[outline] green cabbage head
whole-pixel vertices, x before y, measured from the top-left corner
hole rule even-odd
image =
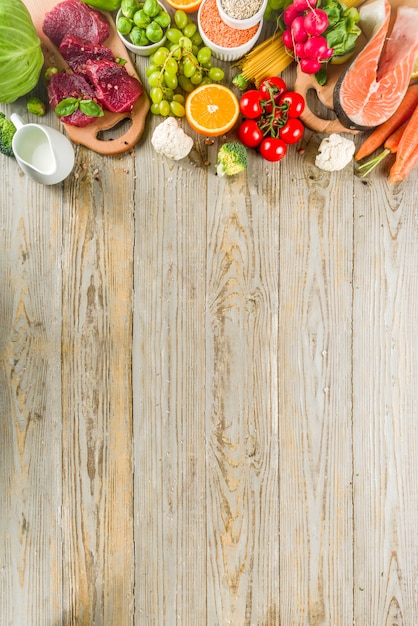
[[[25,95],[35,87],[38,81],[43,64],[43,56],[40,39],[37,34],[29,12],[21,0],[0,0],[0,102],[11,103],[21,96]]]

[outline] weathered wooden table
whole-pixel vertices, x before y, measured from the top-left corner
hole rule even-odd
[[[148,117],[144,135],[133,152],[107,158],[78,146],[74,173],[62,184],[45,188],[22,174],[13,158],[1,158],[0,299],[0,625],[5,626],[174,626],[389,626],[418,624],[418,245],[418,168],[402,185],[388,185],[388,161],[366,180],[355,177],[352,165],[330,175],[313,164],[321,136],[306,131],[303,155],[292,149],[281,164],[269,164],[252,152],[248,172],[233,178],[217,178],[214,166],[220,139],[210,146],[194,133],[195,148],[189,158],[175,164],[155,154],[149,139],[158,119]],[[24,99],[1,110],[26,115]],[[146,60],[137,58],[138,73],[144,77]],[[43,121],[59,128],[53,113]]]

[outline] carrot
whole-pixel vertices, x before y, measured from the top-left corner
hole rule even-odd
[[[407,124],[406,128],[401,138],[396,155],[395,161],[390,170],[389,179],[390,183],[400,182],[406,178],[418,162],[418,105],[417,105]]]
[[[396,129],[400,125],[411,115],[418,104],[418,84],[413,84],[408,87],[404,97],[395,113],[385,122],[377,127],[365,140],[355,155],[355,160],[359,161],[369,155],[381,146],[385,141]]]
[[[361,173],[360,175],[363,177],[367,176],[383,159],[390,154],[396,154],[400,140],[409,120],[409,118],[401,124],[386,140],[384,144],[384,149],[376,156],[357,167],[357,171]]]

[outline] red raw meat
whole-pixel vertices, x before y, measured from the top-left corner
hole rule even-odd
[[[88,60],[85,65],[85,70],[86,76],[94,87],[97,100],[103,107],[112,112],[122,112],[131,111],[135,103],[143,92],[143,87],[138,79],[128,74],[125,68],[118,63],[105,60]]]
[[[83,73],[85,64],[90,59],[106,59],[113,62],[114,60],[114,55],[112,51],[109,47],[98,44],[93,44],[71,34],[67,34],[63,38],[59,48],[61,54],[64,59],[73,72],[79,72]]]
[[[60,72],[53,75],[48,85],[48,97],[51,108],[55,110],[56,106],[63,100],[70,97],[80,98],[88,100],[94,100],[96,96],[93,88],[82,75]],[[74,126],[83,127],[95,121],[98,117],[86,116],[79,108],[75,112],[68,116],[58,118],[64,123]]]
[[[104,42],[110,35],[110,26],[105,16],[80,0],[66,0],[56,5],[50,12],[46,13],[44,19],[42,27],[44,34],[57,46],[59,46],[65,35],[70,34],[74,35],[93,44],[99,44]]]

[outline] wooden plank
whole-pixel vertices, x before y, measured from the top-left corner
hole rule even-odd
[[[61,615],[61,532],[60,528],[62,492],[61,479],[61,391],[60,368],[61,346],[61,284],[60,259],[63,202],[61,188],[44,188],[24,176],[13,158],[1,155],[0,178],[1,199],[0,226],[0,549],[0,622],[5,625],[32,624],[57,624]],[[8,115],[11,107],[2,107]]]
[[[132,502],[133,495],[132,470],[132,411],[131,378],[133,212],[134,194],[134,157],[129,155],[110,160],[80,148],[68,204],[63,214],[63,336],[62,359],[63,429],[63,511],[62,515],[64,623],[81,625],[100,624],[133,624],[134,558]]]
[[[355,519],[354,556],[354,594],[356,623],[375,625],[416,624],[418,620],[418,597],[416,591],[416,575],[418,567],[417,529],[418,525],[418,492],[416,479],[418,452],[418,439],[416,425],[418,394],[418,374],[417,312],[418,290],[417,212],[418,172],[413,172],[406,184],[389,186],[387,180],[390,163],[386,163],[378,174],[366,184],[356,183],[354,258],[353,360],[354,506]]]
[[[206,604],[206,500],[205,399],[205,286],[207,177],[205,163],[207,149],[201,137],[190,159],[175,163],[156,154],[153,149],[144,150],[138,163],[136,200],[133,365],[135,484],[135,528],[136,570],[135,624],[162,626],[206,624],[208,619]],[[150,124],[149,135],[160,120],[155,117]]]
[[[349,625],[353,623],[352,592],[353,579],[352,540],[351,363],[352,240],[353,216],[352,172],[350,168],[331,174],[319,171],[313,164],[321,137],[312,135],[304,156],[289,154],[283,169],[283,184],[277,201],[280,211],[279,377],[280,557],[280,596],[281,624],[316,626],[327,624]]]
[[[279,559],[278,490],[278,431],[277,382],[279,229],[276,188],[279,181],[279,168],[265,167],[257,155],[250,154],[249,174],[220,180],[210,176],[208,185],[206,360],[207,520],[208,567],[207,572],[208,598],[208,624],[278,624]],[[217,147],[215,143],[211,161],[216,161]]]

